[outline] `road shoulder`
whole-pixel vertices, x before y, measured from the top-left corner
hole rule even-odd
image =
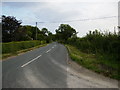
[[[77,77],[77,78],[81,78],[91,83],[94,83],[95,86],[91,86],[91,87],[96,88],[118,88],[118,81],[114,79],[112,79],[108,77],[106,77],[100,74],[94,72],[83,67],[79,65],[75,62],[73,61],[69,58],[68,62],[68,66],[69,70],[68,68],[69,75],[70,74]]]

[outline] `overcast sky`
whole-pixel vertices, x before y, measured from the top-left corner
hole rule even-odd
[[[82,36],[86,35],[86,34],[89,30],[93,30],[98,29],[102,31],[108,30],[113,32],[115,26],[117,30],[118,22],[118,17],[117,19],[118,13],[118,1],[120,0],[89,0],[89,2],[86,0],[82,1],[84,0],[55,0],[57,1],[51,0],[37,0],[33,2],[34,1],[30,0],[29,1],[28,3],[27,0],[21,1],[23,0],[18,0],[18,2],[15,2],[15,0],[9,0],[9,2],[6,0],[4,0],[2,3],[2,14],[8,16],[15,16],[18,20],[22,20],[22,24],[25,25],[31,25],[35,26],[35,22],[47,22],[45,23],[39,23],[38,26],[40,29],[44,27],[48,28],[51,32],[55,33],[55,31],[61,23],[68,24],[70,25],[77,30],[78,34],[78,36],[82,37]],[[113,17],[111,18],[100,19],[105,17]],[[64,22],[66,21],[73,21],[71,22]],[[58,22],[56,23],[50,23],[52,22]],[[86,19],[88,20],[83,20]],[[96,19],[97,17],[98,19]],[[84,21],[81,21],[82,20]]]

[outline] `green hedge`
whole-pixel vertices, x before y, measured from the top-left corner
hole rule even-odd
[[[40,44],[44,44],[47,42],[43,41],[21,41],[19,42],[12,42],[6,43],[2,43],[2,54],[10,53],[14,53],[20,50],[31,48],[35,46],[42,45]]]
[[[120,54],[119,56],[120,52],[120,35],[115,33],[111,33],[109,32],[108,34],[99,32],[100,31],[95,30],[95,31],[92,32],[92,31],[88,33],[85,37],[80,38],[76,37],[70,38],[67,40],[67,44],[68,44],[72,45],[76,47],[81,51],[86,53],[101,54],[103,56],[105,56],[106,54],[107,58],[107,59],[112,60],[119,61],[120,59]]]

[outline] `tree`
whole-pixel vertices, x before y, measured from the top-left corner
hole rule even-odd
[[[47,43],[51,42],[53,37],[53,36],[52,32],[48,31],[48,29],[46,28],[42,28],[41,33],[43,35],[44,41],[45,39]]]
[[[11,16],[7,16],[7,17],[3,15],[2,18],[2,40],[3,42],[7,42],[14,41],[14,40],[16,37],[14,35],[15,31],[20,27],[21,21],[16,19],[15,17]]]
[[[28,25],[24,25],[26,26],[22,26],[25,30],[27,35],[33,40],[36,40],[36,27]],[[40,36],[38,34],[40,34],[40,31],[38,27],[37,29],[37,36]]]
[[[28,32],[26,27],[24,26],[19,27],[17,30],[16,30],[14,34],[15,38],[14,42],[15,41],[20,41],[33,40],[31,36],[31,32]]]
[[[42,28],[42,30],[41,30],[43,35],[47,36],[48,34],[48,29],[46,28]]]
[[[75,37],[77,34],[76,30],[69,25],[67,24],[61,24],[57,30],[56,31],[56,38],[61,41],[66,42],[68,39],[69,38]]]

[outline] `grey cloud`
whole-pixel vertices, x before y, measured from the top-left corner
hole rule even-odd
[[[117,3],[113,3],[95,2],[71,2],[73,3],[63,2],[59,3],[55,2],[51,3],[53,2],[21,2],[13,3],[8,2],[10,3],[3,3],[3,6],[6,6],[12,9],[13,8],[19,8],[21,12],[21,10],[23,10],[24,16],[20,15],[19,14],[19,18],[21,16],[23,23],[24,24],[28,24],[35,25],[35,23],[36,21],[41,22],[42,21],[46,22],[59,21],[57,22],[61,21],[83,19],[88,19],[104,17],[115,16],[117,15]],[[107,19],[109,20],[99,20],[93,21],[79,22],[67,23],[69,24],[75,28],[78,32],[81,32],[77,35],[81,36],[84,35],[90,30],[97,29],[95,28],[102,29],[107,29],[107,28],[112,30],[114,28],[111,28],[117,25],[117,19]],[[58,28],[58,27],[60,23],[42,23],[44,24],[40,23],[38,25],[38,27],[43,28],[41,27],[46,27],[52,31],[53,33],[55,29]],[[15,12],[14,14],[16,13],[16,15],[20,13],[19,12]],[[27,9],[27,13],[25,12]],[[110,21],[112,20],[112,22]]]
[[[9,7],[14,8],[29,8],[34,7],[40,5],[44,5],[46,3],[42,2],[41,3],[35,2],[4,2],[2,3],[3,7],[7,7],[5,6]]]

